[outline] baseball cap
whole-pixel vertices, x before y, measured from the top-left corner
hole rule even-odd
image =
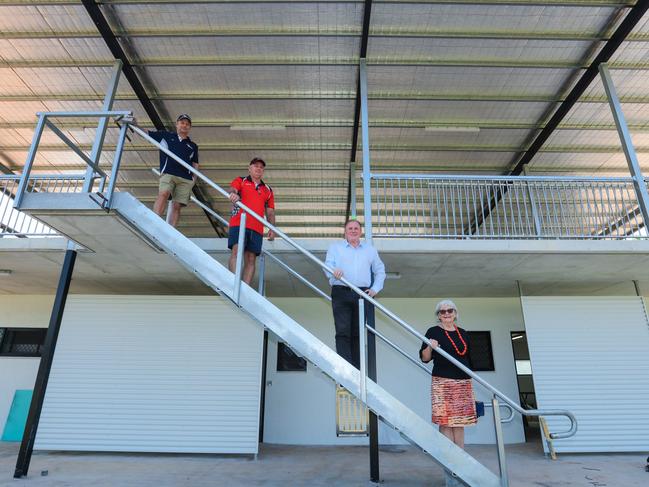
[[[266,166],[266,164],[264,160],[256,157],[257,158],[253,158],[249,164],[250,165],[256,164],[257,163],[261,163],[265,168]]]
[[[177,122],[181,120],[185,120],[189,121],[190,125],[192,122],[191,117],[187,114],[182,114],[178,116],[177,121]]]

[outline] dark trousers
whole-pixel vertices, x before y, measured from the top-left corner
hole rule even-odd
[[[332,307],[336,333],[335,336],[336,350],[338,354],[357,368],[360,368],[359,337],[359,305],[358,300],[361,299],[353,290],[345,286],[333,286],[331,295],[332,299]],[[366,323],[370,326],[374,326],[374,306],[366,301],[364,301],[364,311]],[[364,291],[369,288],[360,288]]]

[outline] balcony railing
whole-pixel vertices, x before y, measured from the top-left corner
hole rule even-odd
[[[393,174],[373,174],[371,191],[373,216],[373,235],[377,237],[424,237],[442,239],[608,239],[647,238],[645,223],[639,210],[632,178],[597,178],[528,176],[522,177],[445,176]]]
[[[607,239],[649,238],[639,206],[631,178],[546,177],[542,176],[507,177],[439,175],[373,174],[371,186],[373,221],[373,236],[378,237],[414,237],[446,239]],[[29,237],[58,235],[52,229],[23,213],[13,208],[13,198],[17,191],[20,175],[1,175],[0,180],[0,237]],[[70,193],[82,191],[85,175],[38,175],[31,177],[26,192]]]
[[[58,236],[57,232],[37,220],[14,208],[14,200],[20,180],[20,175],[0,175],[0,237],[4,238],[11,237],[16,238],[35,237]],[[81,192],[84,179],[84,175],[35,175],[30,177],[30,183],[26,190],[28,192],[41,192],[56,193]]]

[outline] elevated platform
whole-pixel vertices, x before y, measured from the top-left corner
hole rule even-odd
[[[531,240],[439,240],[414,238],[374,239],[390,274],[382,294],[386,297],[421,297],[447,295],[458,297],[485,296],[517,296],[518,292],[516,281],[520,281],[526,295],[576,294],[598,295],[634,294],[633,280],[637,281],[641,291],[649,292],[649,241],[636,239],[619,241]],[[209,294],[209,289],[173,259],[135,231],[117,213],[104,211],[87,194],[27,194],[23,210],[86,248],[79,255],[72,287],[72,293],[181,294]],[[0,238],[0,267],[12,269],[11,277],[0,279],[0,293],[50,293],[54,291],[66,246],[65,238]],[[265,247],[324,290],[329,288],[323,273],[281,240],[264,243]],[[269,260],[266,269],[268,296],[314,296],[311,291]],[[229,255],[226,238],[204,238],[192,240],[220,262],[225,263]],[[300,239],[299,243],[323,259],[333,239]]]

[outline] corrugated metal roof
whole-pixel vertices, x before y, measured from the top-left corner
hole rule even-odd
[[[363,1],[211,2],[113,0],[100,4],[157,109],[170,124],[178,113],[189,112],[194,120],[193,138],[201,145],[201,163],[207,174],[222,182],[246,170],[248,160],[259,155],[269,162],[267,178],[278,190],[278,212],[293,210],[278,219],[295,235],[338,235],[338,229],[309,224],[330,221],[330,212],[339,211],[339,225],[344,220],[364,6]],[[610,0],[486,1],[459,0],[451,2],[373,1],[368,48],[369,117],[373,168],[388,172],[404,171],[502,174],[509,170],[635,2]],[[114,60],[83,6],[72,1],[41,0],[36,4],[0,3],[0,149],[3,163],[18,172],[25,159],[37,111],[99,109]],[[625,174],[626,167],[601,82],[595,81],[529,166],[536,173]],[[611,71],[638,149],[640,164],[649,171],[649,21],[643,18],[611,60]],[[157,153],[135,140],[124,155],[121,186],[147,198],[154,197],[156,179],[147,169],[157,165]],[[51,135],[45,136],[36,172],[81,170],[84,164]],[[150,123],[131,87],[122,79],[114,108],[132,110],[143,125]],[[91,144],[93,129],[88,121],[61,121],[65,133],[87,147]],[[192,235],[212,236],[212,229],[197,211],[196,218],[182,222]],[[114,126],[108,130],[105,160],[108,165],[117,132]],[[227,212],[227,204],[216,204]]]

